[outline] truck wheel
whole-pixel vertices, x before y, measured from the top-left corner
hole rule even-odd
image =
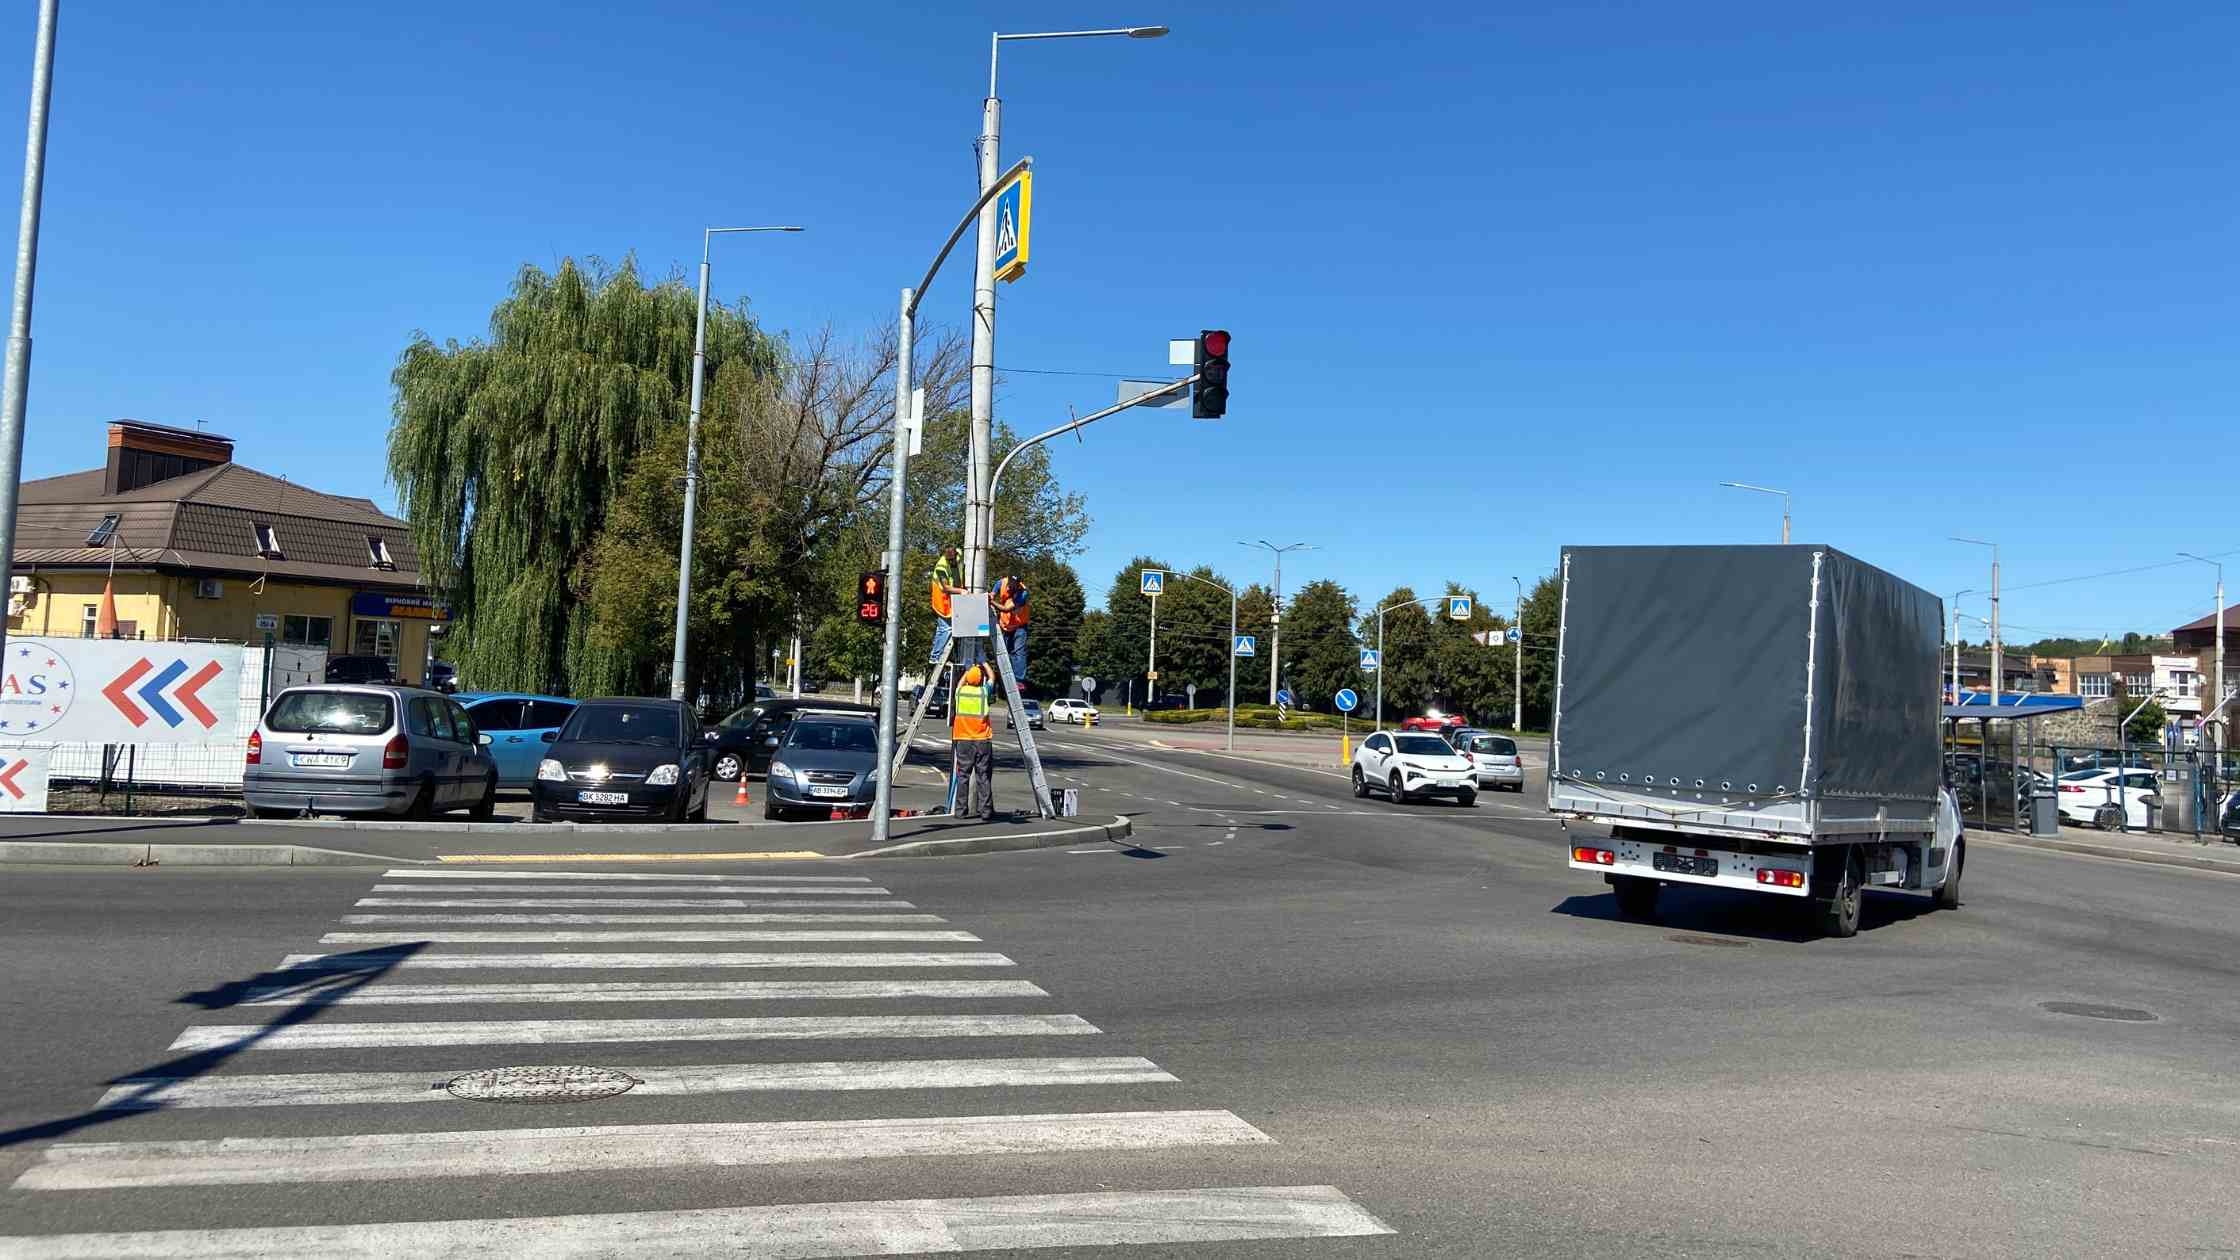
[[[1357,798],[1365,798],[1369,793],[1368,784],[1359,766],[1354,766],[1352,773],[1352,795]]]
[[[1859,927],[1863,902],[1863,883],[1858,854],[1847,850],[1817,854],[1815,876],[1825,881],[1830,890],[1826,897],[1814,899],[1821,933],[1840,939],[1855,936]]]
[[[1613,877],[1613,889],[1619,913],[1626,918],[1647,919],[1654,917],[1660,890],[1659,882],[1651,879],[1631,876]]]
[[[1945,882],[1937,891],[1934,898],[1934,907],[1939,910],[1953,910],[1959,908],[1961,902],[1959,893],[1965,858],[1965,845],[1963,841],[1956,843]]]

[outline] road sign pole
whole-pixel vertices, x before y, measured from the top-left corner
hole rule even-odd
[[[1381,727],[1384,716],[1382,698],[1382,680],[1385,672],[1383,666],[1385,658],[1383,637],[1385,609],[1379,608],[1377,616],[1377,635],[1376,706],[1373,719],[1374,725]]]
[[[1156,682],[1156,650],[1157,604],[1158,594],[1149,595],[1150,606],[1149,653],[1147,667],[1147,689],[1146,693],[1147,711],[1151,700],[1157,693]]]
[[[28,115],[27,139],[9,333],[5,351],[4,382],[0,382],[0,585],[12,576],[32,341],[31,329],[43,196],[43,182],[59,0],[43,0],[39,13]],[[0,622],[0,643],[5,640],[5,624]]]
[[[910,446],[903,426],[910,413],[914,312],[913,290],[901,290],[896,367],[896,414],[889,493],[890,514],[885,562],[888,605],[882,649],[878,728],[876,734],[878,756],[873,813],[873,844],[884,844],[889,833],[895,753],[900,628],[904,613],[897,594],[901,589],[904,535],[905,493]],[[935,679],[928,676],[926,689],[929,697],[935,687]]]
[[[1237,594],[1232,586],[1231,598],[1230,640],[1232,649],[1229,655],[1229,678],[1227,696],[1227,715],[1226,751],[1233,753],[1236,703]]]

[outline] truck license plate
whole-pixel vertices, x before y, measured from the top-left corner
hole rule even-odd
[[[1655,870],[1695,876],[1716,876],[1718,869],[1717,859],[1659,852],[1652,855],[1652,863]]]
[[[589,791],[578,791],[577,798],[580,803],[598,805],[624,805],[628,803],[629,798],[627,793],[621,792]]]

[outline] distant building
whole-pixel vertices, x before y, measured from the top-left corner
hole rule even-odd
[[[93,636],[101,591],[113,571],[119,635],[152,639],[199,638],[261,643],[268,632],[277,642],[387,657],[409,679],[422,677],[432,631],[449,619],[448,609],[422,588],[418,558],[406,525],[367,499],[323,493],[232,462],[233,442],[222,436],[129,419],[108,425],[105,466],[22,484],[8,612],[10,635]]]

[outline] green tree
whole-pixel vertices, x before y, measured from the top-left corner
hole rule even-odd
[[[1553,709],[1555,665],[1560,623],[1561,585],[1559,577],[1552,572],[1532,586],[1522,609],[1524,696],[1525,724],[1530,729],[1547,730]]]
[[[1301,586],[1288,598],[1284,609],[1282,679],[1303,706],[1325,712],[1334,711],[1333,698],[1338,690],[1351,687],[1361,696],[1365,707],[1369,703],[1368,677],[1358,670],[1359,643],[1351,628],[1357,611],[1354,599],[1336,582],[1321,578]]]
[[[1373,609],[1383,608],[1381,672],[1384,713],[1376,715],[1380,725],[1396,715],[1412,715],[1437,702],[1438,666],[1434,651],[1436,633],[1432,620],[1410,586],[1396,587],[1362,615],[1358,630],[1362,645],[1376,648],[1380,642],[1378,620]],[[1374,711],[1377,680],[1372,676],[1363,697]]]
[[[578,680],[627,674],[637,664],[592,641],[588,561],[617,489],[634,458],[685,417],[694,332],[695,292],[675,277],[648,287],[628,258],[617,268],[567,259],[552,273],[525,266],[492,314],[487,339],[439,344],[416,332],[392,373],[393,415],[387,462],[431,588],[450,600],[455,616],[447,650],[476,687],[580,691]],[[710,371],[743,380],[775,370],[778,352],[738,307],[715,304],[708,315],[707,355]]]
[[[1243,703],[1264,702],[1269,694],[1268,679],[1274,647],[1272,632],[1273,597],[1270,589],[1262,583],[1252,583],[1238,593],[1237,633],[1255,638],[1255,655],[1237,659],[1238,700]]]
[[[2168,716],[2163,706],[2153,699],[2141,700],[2127,696],[2119,701],[2124,711],[2131,714],[2124,727],[2125,734],[2131,744],[2154,746],[2162,743]],[[2136,713],[2131,712],[2136,705]]]
[[[1083,620],[1085,595],[1071,565],[1051,554],[1022,558],[1001,552],[991,552],[990,566],[993,577],[1016,576],[1028,590],[1030,611],[1028,677],[1020,681],[1029,694],[1047,699],[1076,693],[1072,680],[1076,667],[1076,646]]]
[[[1115,694],[1120,690],[1114,682],[1123,675],[1113,667],[1121,654],[1109,614],[1100,609],[1084,611],[1074,642],[1075,670],[1085,677],[1093,678],[1098,682],[1096,703],[1106,694]]]

